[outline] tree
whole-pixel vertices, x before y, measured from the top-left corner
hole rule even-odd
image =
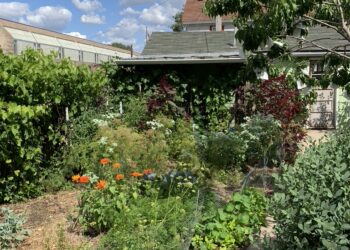
[[[180,32],[184,30],[184,27],[182,21],[183,11],[178,12],[174,17],[173,15],[174,20],[174,24],[171,27],[174,32]]]
[[[350,49],[350,0],[207,0],[205,4],[205,9],[209,16],[225,15],[232,13],[237,13],[233,23],[238,29],[235,37],[242,42],[245,50],[256,52],[261,44],[265,44],[272,40],[273,41],[286,38],[292,38],[309,45],[317,47],[326,52],[325,63],[328,67],[326,76],[328,85],[330,80],[338,85],[347,86],[350,91],[350,55],[343,52]],[[344,38],[344,44],[339,46],[327,48],[319,44],[319,40],[311,40],[307,38],[307,27],[321,25],[334,30]],[[294,35],[299,28],[301,35]],[[289,50],[283,50],[284,53]]]
[[[126,45],[122,43],[116,42],[112,43],[111,46],[118,48],[127,50],[131,50],[132,49],[132,45]]]

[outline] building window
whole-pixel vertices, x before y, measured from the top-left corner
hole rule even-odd
[[[310,61],[310,73],[312,76],[317,78],[321,77],[321,76],[324,72],[324,66],[322,62],[320,61]]]
[[[216,25],[210,25],[209,27],[209,31],[216,31]],[[224,27],[225,28],[223,24],[221,30],[222,31],[224,31]]]
[[[13,44],[13,48],[14,50],[13,49],[14,54],[18,54],[18,51],[17,40],[14,40]]]
[[[64,50],[61,46],[58,51],[58,57],[59,59],[63,59],[64,57]]]
[[[83,62],[83,52],[81,51],[79,51],[79,62]]]

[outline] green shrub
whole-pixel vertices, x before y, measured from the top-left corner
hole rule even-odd
[[[123,119],[128,126],[136,128],[143,128],[145,127],[145,123],[148,119],[147,101],[147,97],[131,97],[128,101],[125,106],[125,114],[123,115]]]
[[[227,133],[220,132],[216,133],[211,133],[207,138],[201,149],[200,149],[202,161],[210,167],[227,170],[237,169],[241,169],[244,162],[245,162],[246,144],[242,138],[236,133]]]
[[[129,200],[132,198],[130,190],[126,190],[126,186],[109,184],[106,188],[102,190],[94,190],[92,185],[92,189],[84,191],[81,196],[81,200],[79,206],[79,215],[78,220],[81,226],[82,225],[84,230],[92,235],[107,231],[114,226],[116,219],[120,216],[125,213],[129,210]],[[139,195],[134,192],[134,199]]]
[[[5,250],[6,249],[12,249],[22,242],[29,234],[29,231],[28,231],[23,228],[24,220],[24,219],[17,215],[11,210],[6,208],[2,208],[1,210],[0,217],[0,248]]]
[[[93,234],[107,231],[115,225],[115,219],[130,211],[130,206],[133,206],[137,200],[143,197],[152,197],[154,200],[166,198],[173,196],[190,198],[196,195],[199,181],[197,177],[188,172],[178,171],[173,170],[164,176],[150,169],[146,169],[141,171],[129,166],[124,166],[121,164],[111,164],[110,159],[104,158],[99,161],[105,162],[98,165],[95,172],[86,173],[82,176],[78,175],[72,176],[73,182],[85,189],[81,194],[81,201],[79,204],[79,221],[86,232]],[[87,181],[81,182],[84,177]],[[98,186],[102,182],[102,186]]]
[[[18,56],[12,55],[6,55],[0,52],[0,140],[0,202],[8,202],[34,196],[38,194],[41,188],[39,184],[41,169],[51,167],[46,164],[59,146],[67,142],[65,136],[67,132],[65,111],[68,107],[70,118],[75,117],[89,108],[99,104],[99,98],[102,94],[106,79],[100,71],[93,72],[86,66],[77,66],[69,60],[57,61],[54,54],[46,56],[40,51],[28,50]]]
[[[130,206],[130,210],[117,216],[115,220],[115,226],[101,239],[99,249],[127,249],[131,250],[138,249],[152,250],[157,249],[188,249],[190,244],[191,231],[193,228],[193,224],[195,217],[196,204],[194,199],[183,199],[179,197],[171,197],[163,199],[155,199],[151,197],[139,197],[134,204]]]
[[[143,132],[138,132],[123,125],[117,125],[115,128],[107,127],[100,129],[96,138],[100,138],[98,143],[93,143],[92,145],[95,149],[100,148],[99,154],[97,159],[104,157],[109,157],[111,160],[124,163],[124,164],[132,166],[136,165],[142,168],[151,168],[154,170],[166,169],[168,158],[168,146],[163,134],[150,130]]]
[[[246,123],[240,125],[239,130],[239,137],[243,139],[247,143],[246,159],[246,163],[252,166],[256,166],[260,167],[271,166],[276,163],[279,164],[283,161],[282,142],[282,135],[283,137],[281,126],[279,122],[271,116],[258,115],[254,115],[247,119]]]
[[[198,157],[197,145],[193,130],[194,123],[184,120],[185,119],[178,118],[178,119],[165,122],[164,119],[160,121],[165,124],[169,123],[173,126],[169,128],[171,133],[166,137],[169,145],[169,150],[170,148],[169,155],[170,159],[178,163],[177,165],[178,169],[182,165],[189,167],[193,171],[198,171],[200,166],[200,161]]]
[[[248,246],[253,240],[254,234],[259,232],[261,226],[265,223],[266,209],[267,204],[264,195],[253,189],[246,189],[239,193],[235,193],[230,201],[223,209],[219,208],[214,216],[205,219],[196,227],[196,234],[192,239],[192,244],[195,249],[236,249],[240,247]]]
[[[350,138],[350,134],[347,128],[335,136],[329,139],[325,142],[317,146],[313,146],[306,150],[304,154],[299,156],[296,161],[294,166],[284,166],[282,174],[276,180],[276,192],[272,200],[272,211],[273,216],[276,221],[276,240],[278,249],[349,249],[350,247],[350,175],[350,146],[349,142]]]

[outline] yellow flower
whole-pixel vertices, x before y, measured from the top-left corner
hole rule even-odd
[[[71,177],[73,182],[78,183],[79,183],[80,177],[80,175],[75,175]]]

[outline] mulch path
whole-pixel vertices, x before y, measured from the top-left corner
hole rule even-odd
[[[48,250],[62,250],[62,243],[65,249],[73,249],[82,246],[89,246],[93,249],[98,243],[98,238],[90,238],[83,235],[76,230],[72,230],[72,223],[66,218],[70,215],[75,215],[78,203],[79,191],[64,191],[56,194],[49,194],[24,202],[13,204],[2,205],[1,207],[7,207],[14,211],[17,214],[23,215],[26,220],[24,227],[30,231],[30,236],[18,247],[15,249],[24,250],[39,250],[43,249]],[[59,238],[61,238],[61,242],[59,242]]]

